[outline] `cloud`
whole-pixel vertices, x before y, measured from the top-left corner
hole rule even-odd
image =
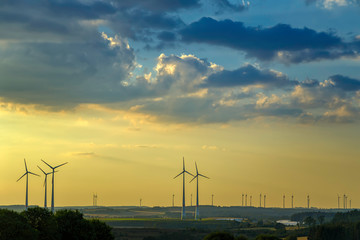
[[[307,28],[293,28],[289,25],[285,24],[279,24],[275,26],[267,28],[255,27],[247,27],[241,22],[236,22],[229,20],[218,21],[211,18],[202,18],[198,21],[192,23],[181,30],[180,33],[183,42],[190,43],[205,43],[215,45],[224,46],[243,51],[250,57],[255,57],[263,61],[278,60],[287,63],[294,63],[316,61],[324,59],[336,59],[342,57],[356,57],[358,48],[352,44],[345,44],[342,39],[330,33],[320,32]]]
[[[74,42],[63,42],[59,43],[51,42],[9,43],[5,46],[0,48],[0,55],[8,60],[0,62],[0,69],[3,77],[0,83],[0,95],[7,100],[22,103],[31,103],[55,106],[75,105],[86,102],[107,102],[126,98],[127,94],[134,94],[131,87],[125,89],[121,82],[129,79],[130,75],[136,64],[133,49],[129,47],[127,42],[119,37],[109,38],[105,35],[95,34],[97,35],[90,35],[86,41]]]
[[[330,77],[329,78],[329,83],[333,86],[341,89],[345,91],[356,91],[360,90],[360,80],[359,80],[341,75],[334,75]]]
[[[194,8],[200,6],[200,1],[198,0],[174,0],[170,1],[166,0],[149,0],[145,1],[141,0],[122,0],[120,1],[116,1],[115,4],[116,4],[118,8],[128,8],[137,7],[148,10],[156,12],[172,11],[176,11],[180,9]]]
[[[289,85],[293,84],[293,82],[289,80],[287,76],[283,73],[268,69],[260,69],[250,64],[246,65],[233,71],[225,70],[221,71],[213,74],[209,76],[203,85],[205,87],[229,87],[240,86],[259,85],[263,87],[285,87]]]
[[[343,7],[355,4],[359,4],[360,2],[360,0],[305,0],[306,5],[311,5],[309,4],[317,3],[319,7],[320,6],[326,9],[330,10],[334,8],[335,7]]]
[[[222,13],[223,11],[227,11],[240,12],[248,9],[250,2],[248,1],[243,1],[242,3],[236,4],[232,3],[227,0],[214,0],[215,3],[218,9],[219,10],[215,13]]]

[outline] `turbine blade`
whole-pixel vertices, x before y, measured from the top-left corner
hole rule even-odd
[[[64,165],[68,163],[69,162],[66,162],[64,163],[54,167],[53,169],[57,168]]]
[[[27,168],[27,166],[25,158],[24,159],[24,160],[26,172],[28,171]]]
[[[41,177],[40,176],[40,175],[30,172],[27,173],[37,176]]]
[[[201,176],[205,178],[210,179],[210,178],[201,174],[198,175]]]
[[[195,175],[189,183],[191,183],[194,179],[198,177],[198,175],[196,175],[196,177]]]
[[[42,161],[52,169],[55,169],[53,167],[48,164],[48,163],[41,159],[41,161]]]
[[[184,172],[190,174],[188,175],[195,176],[189,172],[185,170]]]
[[[182,172],[175,176],[174,179],[178,177],[179,176],[185,172],[183,170]]]
[[[196,171],[197,175],[198,173],[197,163],[195,161]]]
[[[37,167],[46,175],[47,175],[38,165]]]
[[[27,174],[28,172],[25,173],[25,174],[20,177],[17,181],[17,182]]]

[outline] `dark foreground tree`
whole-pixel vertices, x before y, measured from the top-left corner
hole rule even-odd
[[[272,235],[263,235],[263,234],[258,236],[257,235],[256,240],[279,240],[281,239],[277,237]]]
[[[113,240],[114,238],[111,232],[111,227],[109,226],[105,223],[98,220],[90,220],[89,222],[95,235],[95,239],[98,240]]]
[[[242,235],[239,236],[234,239],[237,240],[248,240],[248,238],[246,236]]]
[[[111,228],[104,223],[97,220],[93,220],[89,221],[83,218],[83,214],[78,211],[66,210],[60,210],[55,213],[55,218],[57,222],[58,226],[58,231],[60,235],[60,240],[113,240],[114,238],[111,232]]]
[[[44,208],[36,207],[32,208],[30,208],[26,211],[23,211],[21,214],[33,228],[37,230],[39,234],[39,240],[58,240],[59,238],[57,223],[53,214],[48,210]]]
[[[225,232],[213,232],[215,233],[211,233],[206,236],[205,237],[203,240],[235,240],[234,236],[229,233]]]
[[[16,212],[4,209],[0,209],[0,240],[38,240],[38,231],[32,228],[32,227],[27,221],[25,217],[21,215]]]

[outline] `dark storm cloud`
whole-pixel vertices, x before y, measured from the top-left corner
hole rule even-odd
[[[175,11],[181,9],[192,8],[201,6],[200,5],[200,1],[198,0],[145,0],[147,1],[141,0],[115,0],[117,1],[113,1],[116,6],[120,8],[131,8],[136,6],[136,7],[149,10],[152,11],[158,12],[169,11]]]
[[[176,29],[185,25],[181,19],[176,16],[172,16],[162,12],[151,12],[140,9],[129,10],[119,11],[116,15],[109,17],[109,26],[117,32],[121,33],[123,36],[131,38],[137,40],[142,40],[148,42],[153,41],[152,37],[157,35],[159,31],[170,30]]]
[[[166,31],[162,31],[162,32],[158,34],[158,39],[159,39],[166,42],[171,42],[176,40],[176,35],[174,33]]]
[[[259,84],[267,86],[279,87],[283,87],[287,86],[291,84],[295,84],[295,82],[291,82],[286,75],[272,71],[267,69],[263,70],[257,68],[249,64],[233,71],[225,70],[210,75],[206,81],[203,85],[205,87],[226,87],[245,86]]]
[[[308,28],[293,28],[289,25],[285,24],[279,24],[273,27],[266,28],[256,27],[247,27],[241,22],[236,22],[229,20],[218,21],[211,18],[203,18],[198,21],[192,23],[181,30],[180,33],[184,42],[189,43],[194,42],[225,46],[246,52],[248,56],[257,58],[261,60],[270,60],[277,59],[284,62],[294,63],[314,61],[322,59],[333,59],[345,56],[357,56],[356,49],[351,48],[351,45],[345,44],[342,39],[330,33],[322,32],[317,32]]]
[[[335,84],[334,86],[343,90],[344,91],[356,91],[360,90],[360,80],[356,79],[341,75],[334,75],[330,77],[329,76],[329,80]]]

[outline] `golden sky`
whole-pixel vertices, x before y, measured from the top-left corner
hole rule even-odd
[[[260,193],[267,195],[267,206],[282,206],[282,194],[288,196],[287,206],[290,206],[290,195],[295,195],[295,206],[306,206],[306,195],[310,193],[312,206],[332,208],[337,206],[337,194],[347,194],[352,201],[352,207],[360,206],[360,194],[357,190],[357,169],[360,167],[358,141],[359,130],[354,124],[335,126],[331,124],[318,126],[292,123],[279,123],[275,120],[261,119],[225,124],[192,125],[164,123],[149,115],[136,114],[130,111],[115,111],[96,105],[84,105],[70,112],[51,112],[14,104],[0,110],[1,138],[1,166],[0,183],[1,205],[16,204],[23,204],[25,195],[25,179],[15,182],[24,172],[23,158],[26,158],[30,171],[41,174],[36,165],[49,170],[39,159],[43,159],[53,165],[70,162],[59,169],[55,176],[55,201],[57,206],[84,205],[92,205],[92,193],[98,193],[98,205],[138,205],[139,199],[143,198],[143,205],[154,206],[171,206],[171,196],[175,193],[177,206],[181,203],[181,178],[173,179],[182,169],[182,157],[184,156],[187,170],[194,173],[196,160],[200,172],[211,179],[200,179],[200,204],[210,204],[213,193],[215,205],[241,205],[241,193],[253,195],[253,205],[258,206]],[[39,177],[29,176],[29,204],[42,205],[44,196],[43,176]],[[190,205],[190,193],[195,198],[195,182],[186,184],[187,204]],[[49,204],[51,186],[49,181]]]

